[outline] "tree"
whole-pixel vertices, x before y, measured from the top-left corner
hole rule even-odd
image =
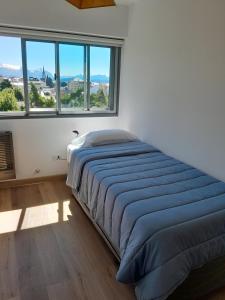
[[[61,87],[66,87],[67,86],[67,82],[64,81],[60,83]]]
[[[103,89],[99,89],[96,94],[94,93],[93,92],[90,96],[90,101],[91,107],[102,107],[107,106],[108,102],[108,97],[105,96]]]
[[[53,98],[54,97],[49,97],[51,98],[44,99],[44,107],[49,108],[54,108],[55,106],[55,102]]]
[[[38,90],[36,86],[31,81],[30,86],[31,84],[31,89],[29,95],[30,100],[32,108],[33,107],[42,107],[42,100],[38,92]]]
[[[73,107],[83,107],[84,105],[84,89],[82,88],[78,88],[75,92],[71,93],[71,103]]]
[[[8,79],[4,79],[1,83],[0,81],[0,91],[1,91],[7,88],[13,88],[11,83]]]
[[[70,94],[67,94],[62,97],[61,98],[61,102],[64,106],[72,108],[79,107],[83,107],[84,105],[84,98],[83,93],[84,95],[84,89],[82,88],[78,88],[76,91]]]
[[[47,76],[46,81],[46,85],[51,88],[55,87],[54,86],[53,79],[52,81],[51,77]]]
[[[17,99],[17,101],[23,101],[23,95],[20,89],[18,88],[14,88],[14,92],[15,96]]]
[[[19,110],[18,103],[17,105],[17,100],[15,96],[14,90],[10,88],[6,88],[0,92],[0,111],[15,111]]]
[[[71,101],[71,95],[69,94],[67,94],[61,97],[61,103],[64,105],[68,105]]]
[[[55,107],[55,102],[53,98],[54,97],[47,98],[43,97],[40,95],[39,95],[37,87],[31,82],[31,89],[29,95],[31,106],[31,107],[46,108],[51,108]]]

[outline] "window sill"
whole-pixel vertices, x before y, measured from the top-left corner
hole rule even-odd
[[[89,111],[91,112],[77,113],[69,113],[71,112],[64,113],[66,112],[56,114],[51,112],[43,114],[44,113],[30,113],[29,115],[21,114],[23,115],[19,114],[8,113],[0,114],[0,120],[17,119],[35,119],[54,118],[78,118],[97,117],[113,117],[118,116],[118,112],[93,112]]]

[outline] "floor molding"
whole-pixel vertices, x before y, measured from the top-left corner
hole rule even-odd
[[[0,188],[8,188],[20,186],[35,184],[46,181],[53,181],[62,180],[66,180],[66,174],[59,174],[61,175],[56,175],[40,177],[35,178],[17,179],[10,180],[0,181]]]

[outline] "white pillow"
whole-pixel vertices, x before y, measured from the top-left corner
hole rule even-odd
[[[104,145],[111,144],[119,143],[123,143],[138,140],[135,136],[128,132],[124,130],[116,129],[112,129],[110,130],[105,130],[93,131],[83,135],[82,136],[77,138],[72,141],[72,144],[81,147],[88,147]]]

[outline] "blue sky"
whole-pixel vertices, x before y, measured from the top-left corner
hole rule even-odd
[[[16,38],[2,37],[0,35],[0,64],[8,64],[17,66],[21,66],[22,65],[21,54],[21,44],[20,39]]]
[[[41,68],[44,66],[46,70],[54,74],[55,72],[55,51],[53,43],[27,42],[27,64],[29,70],[33,70]],[[84,47],[80,46],[61,44],[59,49],[60,57],[60,66],[61,76],[73,76],[77,74],[83,74],[83,48]],[[16,66],[21,66],[21,44],[19,38],[12,38],[0,36],[0,64],[4,64]],[[91,47],[91,75],[101,74],[109,76],[110,56],[110,48],[95,47]]]

